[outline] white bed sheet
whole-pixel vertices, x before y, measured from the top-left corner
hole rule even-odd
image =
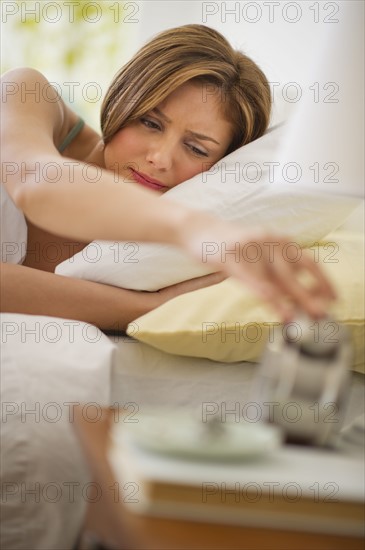
[[[1,317],[1,481],[2,494],[1,503],[1,528],[0,547],[9,550],[64,550],[73,548],[79,535],[87,504],[88,487],[91,480],[80,446],[72,425],[72,405],[78,403],[88,404],[84,410],[88,418],[92,418],[101,406],[107,406],[110,401],[110,373],[115,349],[105,335],[92,326],[83,323],[43,316],[1,313]]]
[[[124,406],[129,403],[135,403],[140,410],[151,407],[182,407],[197,411],[206,402],[217,403],[220,407],[224,402],[227,411],[235,409],[237,402],[241,408],[250,401],[250,390],[258,364],[249,362],[231,363],[214,362],[208,359],[172,355],[125,336],[111,336],[110,339],[117,347],[112,373],[111,402]],[[365,413],[365,375],[353,371],[350,389],[350,395],[343,421],[343,429],[347,426],[358,416]]]

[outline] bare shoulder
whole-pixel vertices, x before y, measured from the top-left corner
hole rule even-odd
[[[20,86],[23,90],[24,94],[27,90],[27,83],[36,82],[45,85],[49,84],[48,80],[41,72],[36,69],[29,67],[19,67],[10,70],[4,73],[1,77],[2,86],[1,89],[1,94],[10,95],[14,95],[14,92],[17,92]]]
[[[62,100],[52,85],[42,73],[34,68],[24,67],[20,67],[5,72],[1,77],[1,106],[4,107],[18,105],[19,107],[26,106],[42,105],[43,107],[49,107],[50,111],[58,111],[62,116]]]
[[[11,70],[1,76],[1,114],[2,120],[1,131],[2,143],[6,145],[5,157],[12,161],[33,161],[39,157],[59,154],[57,148],[78,119],[78,115],[70,107],[66,105],[56,89],[40,71],[32,68],[24,67]],[[82,149],[90,150],[90,140],[94,143],[99,136],[86,125],[82,140],[79,140],[78,149],[83,143]],[[87,144],[83,144],[86,138]]]
[[[1,80],[1,103],[2,119],[5,126],[5,131],[8,132],[17,125],[21,125],[23,132],[26,126],[30,132],[48,133],[52,138],[56,132],[61,130],[64,121],[65,110],[63,102],[45,76],[36,69],[24,67],[11,70],[2,75]],[[8,133],[7,138],[12,137]]]
[[[31,67],[19,67],[6,71],[1,77],[1,82],[12,83],[22,85],[25,91],[28,82],[37,82],[41,83],[45,85],[49,83],[46,77],[39,71]],[[10,87],[8,86],[2,86],[1,93],[7,93],[11,92]]]
[[[45,155],[58,155],[57,147],[65,137],[78,119],[78,115],[64,103],[57,91],[43,74],[36,69],[25,67],[9,70],[1,78],[1,89],[2,143],[6,144],[5,157],[9,156],[9,160],[18,161],[21,154],[21,161],[26,161],[26,156],[32,159]],[[82,135],[67,153],[74,158],[82,159],[100,138],[91,128],[85,125]]]

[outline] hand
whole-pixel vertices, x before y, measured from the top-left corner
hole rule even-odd
[[[200,261],[214,265],[218,269],[250,286],[260,296],[269,302],[279,314],[284,322],[290,321],[297,313],[298,308],[313,318],[320,318],[326,315],[330,301],[337,297],[330,283],[308,254],[286,236],[280,236],[257,230],[246,230],[237,225],[221,222],[207,216],[192,215],[192,219],[185,225],[180,236],[182,246]]]
[[[161,300],[161,304],[179,295],[213,285],[218,283],[222,281],[227,277],[225,273],[219,272],[210,274],[185,281],[163,288],[158,291],[159,297]]]

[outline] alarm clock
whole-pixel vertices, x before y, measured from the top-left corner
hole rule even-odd
[[[267,422],[281,427],[284,433],[285,441],[312,445],[327,446],[335,445],[337,436],[341,427],[350,387],[350,368],[353,355],[351,339],[347,328],[329,317],[316,321],[303,316],[290,323],[275,327],[267,344],[256,376],[253,383],[250,400],[256,403],[261,407],[263,419]]]

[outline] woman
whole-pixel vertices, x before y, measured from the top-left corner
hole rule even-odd
[[[235,276],[248,283],[277,309],[285,321],[298,306],[314,317],[324,315],[327,301],[334,297],[333,290],[315,265],[303,254],[299,263],[286,262],[281,252],[287,241],[277,236],[261,235],[257,229],[251,233],[171,202],[157,200],[160,194],[210,167],[229,152],[261,136],[268,126],[271,102],[268,82],[260,69],[246,56],[232,49],[223,36],[203,25],[188,25],[161,33],[139,51],[131,61],[116,75],[102,105],[101,120],[102,137],[89,127],[59,98],[44,76],[32,69],[18,69],[3,75],[4,90],[8,84],[16,91],[2,100],[3,163],[13,168],[5,172],[4,184],[16,205],[24,212],[28,226],[28,252],[22,265],[2,264],[2,311],[50,315],[86,321],[105,329],[118,326],[122,329],[131,321],[176,295],[218,282],[225,276]],[[114,240],[157,241],[178,245],[199,259],[204,241],[225,243],[227,250],[238,241],[244,246],[252,240],[263,248],[262,259],[256,263],[235,262],[231,255],[214,261],[216,269],[223,272],[178,284],[155,293],[136,292],[53,274],[56,265],[41,253],[49,242],[55,243],[61,252],[57,262],[64,261],[95,239]],[[315,283],[308,289],[299,283],[295,274],[303,269],[312,273]],[[41,92],[22,97],[24,88]],[[266,246],[269,240],[279,243],[275,248]],[[270,255],[275,250],[275,262]]]

